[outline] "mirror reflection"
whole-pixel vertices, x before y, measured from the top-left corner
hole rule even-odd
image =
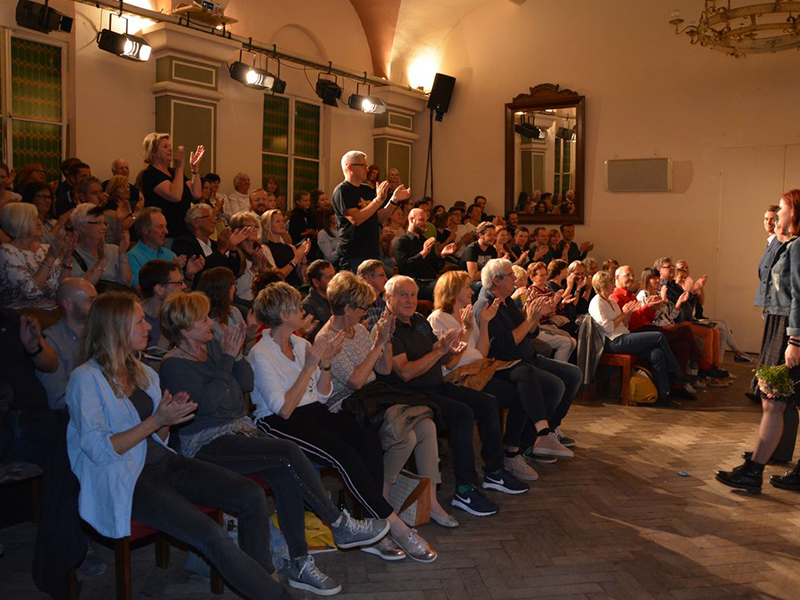
[[[576,215],[578,200],[575,193],[575,182],[577,143],[577,110],[575,106],[562,108],[539,108],[514,111],[514,184],[515,210],[521,215]]]

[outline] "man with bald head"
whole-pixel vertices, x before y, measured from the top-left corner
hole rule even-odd
[[[57,293],[57,302],[62,311],[62,318],[54,325],[45,330],[43,334],[49,345],[56,352],[58,359],[58,367],[55,372],[47,373],[37,370],[36,374],[46,390],[49,407],[54,410],[65,409],[65,400],[67,384],[72,370],[78,366],[80,346],[84,337],[90,309],[97,296],[94,286],[86,279],[78,278],[66,278],[60,283]]]
[[[652,324],[664,302],[660,295],[651,295],[646,302],[639,309],[632,313],[628,325],[629,332],[659,332],[664,335],[679,366],[680,372],[684,375],[693,370],[692,363],[699,363],[702,355],[689,325],[684,323],[664,326],[659,326]],[[623,265],[615,270],[615,288],[610,297],[614,301],[621,307],[631,301],[636,301],[636,282],[631,266]],[[685,382],[680,382],[677,389],[673,389],[673,395],[677,393],[677,397],[691,400],[696,399],[693,388]],[[696,383],[691,376],[686,379]]]
[[[124,158],[117,158],[112,162],[111,167],[112,176],[121,176],[129,179],[130,201],[131,208],[136,205],[140,198],[140,192],[130,180],[130,169],[129,164]],[[110,180],[110,179],[102,182],[102,190],[105,191]]]
[[[415,208],[410,211],[408,218],[408,231],[393,242],[394,254],[400,274],[408,276],[415,280],[419,288],[418,298],[432,301],[435,282],[444,263],[443,258],[456,252],[456,245],[452,243],[446,245],[437,254],[435,237],[425,238],[428,222],[427,212],[421,208]]]

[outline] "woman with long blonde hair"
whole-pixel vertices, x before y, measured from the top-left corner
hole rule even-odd
[[[107,293],[96,300],[90,313],[83,348],[84,363],[74,370],[69,381],[66,400],[70,414],[67,436],[67,448],[72,468],[80,482],[79,508],[80,516],[105,537],[120,538],[130,535],[132,518],[185,542],[204,554],[230,584],[248,598],[268,600],[289,598],[288,592],[269,575],[274,569],[270,558],[266,500],[260,486],[221,467],[177,455],[166,444],[171,426],[191,421],[197,406],[186,393],[171,394],[167,389],[162,394],[158,375],[139,361],[138,354],[146,348],[149,327],[140,305],[131,294]],[[239,547],[222,528],[196,508],[197,504],[220,508],[237,514],[240,522]]]
[[[273,209],[265,212],[261,217],[262,241],[262,248],[269,264],[280,272],[288,283],[296,287],[302,285],[306,264],[306,258],[311,246],[310,238],[308,238],[297,247],[285,241],[284,234],[288,233],[285,217],[280,209]]]

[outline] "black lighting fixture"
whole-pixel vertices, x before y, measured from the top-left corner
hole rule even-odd
[[[386,104],[382,99],[371,96],[371,86],[368,86],[368,91],[367,95],[360,95],[360,83],[357,83],[357,88],[356,93],[351,95],[348,100],[348,106],[352,109],[357,110],[369,114],[381,114],[385,113],[387,109]]]
[[[515,132],[526,138],[539,140],[546,138],[546,131],[543,130],[535,126],[532,122],[528,123],[526,116],[522,114],[520,124],[514,124]]]
[[[138,62],[147,62],[150,57],[152,49],[150,45],[142,38],[134,35],[128,34],[127,30],[128,24],[128,19],[118,15],[118,18],[125,19],[125,33],[119,33],[112,30],[111,25],[112,18],[114,13],[109,14],[109,28],[99,32],[97,38],[97,43],[100,49],[111,53],[122,58]]]
[[[565,140],[571,140],[573,135],[573,128],[559,127],[556,132],[556,137]]]
[[[323,104],[335,107],[338,107],[338,101],[342,95],[342,88],[338,84],[338,77],[334,76],[334,80],[326,79],[321,78],[322,74],[320,72],[315,90],[318,97],[322,100]],[[331,74],[329,65],[329,70],[328,75],[332,75]]]
[[[254,65],[249,65],[241,61],[243,51],[240,50],[239,60],[231,64],[229,71],[232,78],[250,88],[267,91],[272,91],[278,93],[283,93],[286,87],[286,83],[265,69],[255,66],[255,54],[253,59]]]
[[[15,14],[16,22],[19,26],[48,34],[52,31],[62,31],[70,34],[73,24],[73,19],[48,6],[48,0],[41,4],[27,0],[19,0],[17,5]]]

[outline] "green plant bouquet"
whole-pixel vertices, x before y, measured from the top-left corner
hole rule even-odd
[[[771,366],[762,365],[756,371],[759,389],[769,398],[786,398],[790,397],[794,394],[795,384],[789,376],[789,368],[784,364]]]

